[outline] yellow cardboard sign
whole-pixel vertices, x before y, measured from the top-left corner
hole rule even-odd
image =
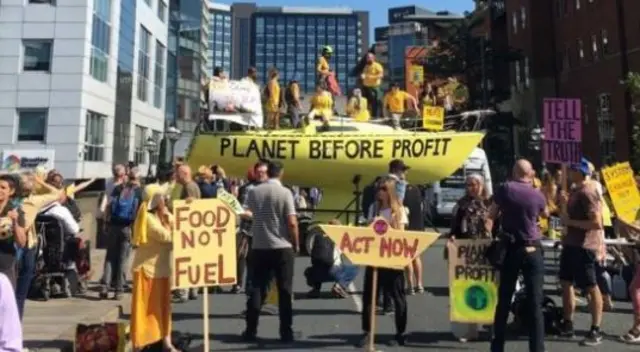
[[[384,218],[376,218],[370,227],[357,227],[338,225],[319,225],[325,234],[334,242],[339,250],[355,265],[359,265],[395,269],[404,268],[438,239],[439,234],[435,233],[411,231],[403,231],[392,228]]]
[[[492,324],[498,299],[498,272],[487,261],[485,257],[486,250],[491,243],[490,239],[484,240],[457,240],[453,243],[448,243],[450,303],[450,322],[486,324]]]
[[[637,187],[632,169],[629,162],[621,163],[602,169],[602,174],[604,181],[615,211],[618,218],[628,223],[633,223],[637,218],[638,211],[640,208],[640,193]]]
[[[421,65],[412,65],[411,68],[411,81],[414,85],[419,86],[421,86],[424,80],[424,67]]]
[[[422,112],[423,124],[423,128],[428,130],[439,131],[443,130],[444,126],[444,116],[445,112],[443,107],[433,106],[424,106]]]
[[[225,203],[217,199],[203,199],[190,201],[174,201],[173,232],[173,288],[185,289],[190,288],[229,285],[236,283],[236,268],[237,264],[236,241],[236,215]]]

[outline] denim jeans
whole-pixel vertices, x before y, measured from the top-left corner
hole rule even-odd
[[[341,265],[339,266],[335,266],[331,268],[330,274],[334,279],[342,288],[346,289],[350,284],[356,277],[358,273],[358,267],[351,265]]]
[[[107,248],[103,278],[104,278],[104,285],[107,290],[111,285],[111,281],[115,279],[115,293],[122,293],[123,290],[126,266],[131,252],[131,241],[132,231],[131,226],[111,225],[109,232],[108,246]]]
[[[37,247],[32,248],[22,248],[20,258],[18,261],[18,276],[16,288],[16,299],[20,318],[22,319],[24,311],[25,302],[35,273],[35,268],[37,252]]]
[[[498,292],[498,302],[494,318],[494,335],[491,345],[491,352],[505,352],[505,339],[507,323],[518,276],[522,271],[525,287],[525,292],[530,310],[530,316],[532,320],[529,325],[529,352],[544,352],[544,322],[542,309],[544,274],[544,259],[541,246],[527,247],[514,245],[508,249],[500,275],[500,280]],[[534,248],[533,252],[528,252],[525,248]]]

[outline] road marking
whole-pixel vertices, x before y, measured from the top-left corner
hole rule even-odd
[[[356,293],[357,291],[355,286],[353,282],[352,282],[348,285],[347,290],[350,294],[351,292],[351,297],[356,307],[357,312],[362,312],[363,306],[363,304],[361,295]]]

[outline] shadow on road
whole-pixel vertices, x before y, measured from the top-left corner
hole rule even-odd
[[[427,292],[434,296],[439,297],[444,297],[449,296],[449,288],[447,287],[425,287],[425,292]]]

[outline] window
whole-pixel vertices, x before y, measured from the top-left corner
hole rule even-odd
[[[26,109],[24,110],[18,110],[18,115],[19,119],[18,124],[18,132],[17,141],[22,142],[45,142],[48,110],[46,109]]]
[[[521,8],[521,24],[523,29],[527,28],[526,27],[526,9],[523,5]]]
[[[519,60],[514,63],[515,69],[515,82],[514,82],[516,87],[519,88],[522,80],[521,69]]]
[[[606,29],[604,29],[601,31],[602,43],[602,50],[605,55],[610,53],[609,41],[608,37],[608,33]]]
[[[97,81],[106,82],[108,77],[108,66],[110,50],[111,28],[111,0],[94,0],[94,10],[92,20],[92,46],[90,64],[90,73]]]
[[[606,93],[604,94],[600,94],[597,98],[597,110],[596,110],[599,134],[599,138],[602,162],[609,163],[615,162],[615,151],[616,147],[615,138],[614,120],[612,111],[611,110],[611,95]]]
[[[146,164],[145,156],[146,150],[145,151],[146,133],[146,128],[136,124],[134,134],[134,162],[137,164]]]
[[[591,40],[592,52],[593,58],[594,60],[598,60],[599,58],[598,39],[596,35],[592,35]]]
[[[23,71],[50,71],[51,67],[52,49],[52,40],[24,40],[23,43],[24,48]]]
[[[54,4],[54,0],[29,0],[28,2],[31,4],[49,4],[53,5]]]
[[[528,57],[525,57],[524,60],[524,84],[527,89],[530,85],[530,66]]]
[[[138,99],[145,102],[148,101],[148,92],[150,64],[150,60],[149,55],[151,35],[149,31],[141,25],[140,27],[138,65],[138,78],[137,95]]]
[[[154,83],[155,81],[154,94],[154,99],[153,103],[155,107],[160,108],[162,107],[162,94],[164,86],[163,82],[165,61],[164,55],[166,49],[160,42],[156,41],[155,62]]]
[[[584,48],[582,39],[578,39],[577,41],[577,45],[578,57],[579,61],[585,60],[584,59]]]
[[[84,160],[87,161],[104,161],[105,139],[105,129],[107,117],[104,115],[87,110],[86,116],[85,133]]]
[[[166,4],[163,0],[158,0],[157,15],[159,19],[163,22],[167,21],[166,20],[167,5]]]
[[[567,0],[556,0],[557,13],[557,17],[562,17],[566,15],[567,13]]]
[[[160,150],[159,149],[162,137],[162,133],[159,131],[152,131],[152,138],[155,142],[156,144],[156,148],[152,155],[151,156],[151,163],[153,164],[158,165],[159,161],[159,154]]]
[[[144,0],[144,1],[147,5],[151,7],[151,0]]]
[[[515,11],[512,15],[512,20],[513,32],[514,34],[517,33],[518,29],[518,16],[516,12]]]
[[[575,0],[576,4],[576,8],[578,11],[581,7],[581,0]]]

